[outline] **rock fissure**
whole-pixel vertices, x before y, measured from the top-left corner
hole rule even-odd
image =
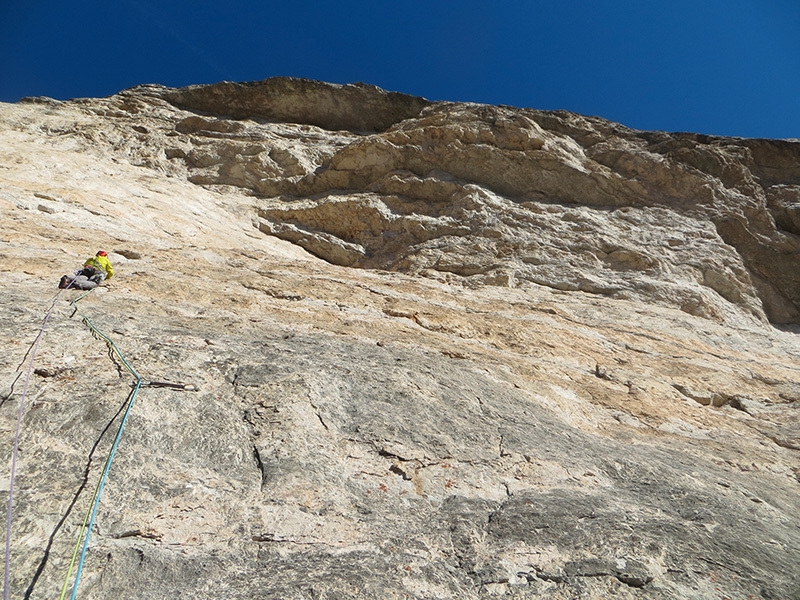
[[[258,446],[254,445],[253,448],[253,458],[254,458],[256,467],[260,475],[260,486],[262,490],[267,482],[267,475],[265,469]]]

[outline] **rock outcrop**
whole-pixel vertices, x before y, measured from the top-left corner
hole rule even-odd
[[[612,123],[571,114],[454,103],[434,103],[361,85],[339,86],[285,78],[249,84],[225,83],[174,90],[150,87],[124,93],[102,111],[140,111],[134,105],[165,100],[194,114],[148,131],[149,162],[168,172],[178,169],[196,184],[234,186],[259,197],[261,229],[290,241],[335,264],[428,274],[450,273],[491,284],[512,286],[530,283],[630,299],[654,301],[708,318],[731,319],[731,311],[783,325],[800,321],[800,237],[800,143],[783,141],[728,139],[696,135],[637,132]]]
[[[107,98],[57,102],[42,97],[0,107],[0,255],[5,285],[0,300],[0,423],[8,459],[31,346],[54,297],[56,303],[32,365],[22,424],[11,533],[11,597],[50,598],[61,589],[77,536],[131,389],[131,376],[80,319],[84,316],[111,338],[146,381],[192,384],[184,389],[144,385],[136,398],[102,497],[79,589],[80,598],[598,598],[800,598],[800,495],[800,142],[644,132],[576,114],[424,100],[360,84],[344,86],[282,78],[255,83],[171,88],[144,85]],[[55,289],[60,276],[103,247],[118,271],[109,282],[72,306],[78,292]]]

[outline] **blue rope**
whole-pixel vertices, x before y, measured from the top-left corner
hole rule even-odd
[[[82,319],[92,331],[104,340],[117,355],[136,380],[135,386],[132,393],[113,443],[95,494],[94,500],[79,560],[70,600],[75,600],[91,535],[91,531],[108,474],[126,423],[136,397],[143,383],[142,379],[132,366],[128,362],[119,350],[113,340],[103,333],[82,313],[77,308],[76,302],[88,295],[88,293],[78,297],[71,303]],[[66,585],[69,578],[69,572],[67,578]],[[62,589],[62,599],[64,594]]]
[[[124,428],[131,409],[142,383],[141,379],[138,378],[134,389],[115,438],[98,487],[95,499],[87,529],[76,573],[75,581],[72,589],[71,600],[75,600],[82,571],[90,539],[92,528],[105,483]]]

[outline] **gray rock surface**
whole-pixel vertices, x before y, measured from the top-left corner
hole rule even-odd
[[[799,598],[800,344],[797,337],[800,144],[639,131],[568,113],[428,101],[367,87],[280,79],[178,89],[144,85],[108,98],[0,104],[0,265],[5,285],[0,300],[0,421],[3,464],[8,464],[28,352],[54,298],[54,308],[35,357],[22,425],[11,535],[11,598],[53,598],[61,589],[75,542],[134,382],[119,358],[80,320],[84,316],[109,337],[145,381],[191,384],[187,389],[144,385],[136,397],[99,506],[78,598],[204,599],[411,598]],[[74,306],[78,292],[56,290],[58,279],[100,248],[107,249],[117,274]],[[0,491],[8,498],[7,470]]]

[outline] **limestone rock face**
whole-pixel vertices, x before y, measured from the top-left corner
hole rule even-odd
[[[361,85],[341,87],[289,78],[248,84],[225,83],[181,89],[139,89],[120,99],[140,102],[146,94],[204,114],[178,120],[168,142],[152,131],[148,141],[162,147],[171,163],[180,161],[194,184],[235,186],[257,196],[261,230],[292,242],[334,264],[405,271],[431,276],[452,273],[477,283],[513,286],[531,283],[631,299],[643,298],[709,318],[729,320],[736,314],[782,324],[800,321],[798,210],[800,203],[800,144],[773,140],[743,140],[684,134],[637,132],[611,123],[572,114],[453,103],[434,103]]]
[[[143,379],[103,489],[77,597],[162,599],[339,598],[794,598],[800,597],[800,342],[800,143],[640,131],[570,113],[444,102],[434,103],[361,84],[343,86],[280,78],[177,89],[143,85],[107,98],[58,102],[40,97],[0,108],[0,266],[5,284],[0,299],[0,418],[3,464],[9,464],[19,406],[26,388],[13,500],[9,580],[11,598],[53,598],[62,588],[82,522],[132,391],[132,374],[86,321],[107,336]],[[59,278],[103,248],[116,268],[114,277],[73,305],[80,292],[55,289]],[[11,478],[0,476],[0,494],[8,499]],[[33,343],[50,308],[50,317],[33,355]]]

